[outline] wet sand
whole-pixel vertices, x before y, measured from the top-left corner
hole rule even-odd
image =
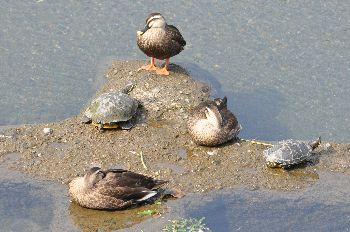
[[[138,111],[136,127],[129,130],[111,130],[100,132],[90,124],[81,124],[81,115],[61,121],[45,124],[16,126],[15,128],[3,129],[0,138],[0,162],[7,167],[45,179],[68,183],[73,177],[83,174],[86,169],[94,165],[98,165],[104,168],[116,167],[128,169],[161,179],[170,180],[168,186],[178,188],[188,192],[204,192],[209,190],[227,188],[241,185],[253,189],[264,188],[269,189],[292,190],[304,188],[316,182],[319,178],[318,172],[325,171],[350,174],[350,144],[340,144],[323,142],[321,146],[315,150],[315,155],[311,161],[292,170],[273,169],[267,168],[262,153],[266,146],[242,141],[232,141],[219,147],[211,148],[198,146],[193,143],[186,129],[186,121],[189,110],[203,100],[209,98],[210,89],[206,84],[193,80],[187,72],[179,66],[171,65],[171,76],[160,76],[144,71],[136,71],[146,62],[132,61],[115,61],[106,72],[106,82],[96,95],[114,89],[120,90],[127,80],[132,80],[136,82],[136,86],[130,94],[142,102],[142,106]],[[42,130],[47,127],[53,130],[53,134],[45,135]],[[141,152],[144,160],[145,168],[141,161]]]

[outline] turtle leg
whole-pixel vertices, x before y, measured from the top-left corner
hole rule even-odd
[[[156,72],[157,74],[162,75],[169,75],[168,67],[170,62],[170,58],[167,58],[165,64],[165,66],[161,69],[157,69]]]
[[[120,127],[120,128],[124,130],[128,130],[132,128],[136,123],[136,121],[134,117],[133,118],[127,121],[118,122],[118,124]]]
[[[155,62],[154,61],[154,57],[151,57],[151,64],[143,66],[140,68],[142,69],[150,71],[155,71],[156,69]]]

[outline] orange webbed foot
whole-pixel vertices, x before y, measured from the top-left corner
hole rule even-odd
[[[156,74],[161,75],[169,75],[169,72],[165,66],[164,68],[158,69],[156,70]]]
[[[157,70],[155,65],[154,64],[150,64],[148,65],[143,66],[140,68],[146,70],[151,71],[156,71]]]

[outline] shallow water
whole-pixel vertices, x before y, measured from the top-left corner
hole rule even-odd
[[[190,217],[199,218],[205,217],[205,223],[215,232],[244,231],[350,231],[350,198],[348,193],[350,189],[350,179],[340,174],[320,173],[320,180],[313,186],[307,189],[296,192],[287,192],[260,190],[250,190],[242,188],[238,188],[231,190],[216,191],[203,194],[189,194],[182,199],[165,201],[160,205],[149,205],[127,210],[110,212],[85,209],[69,201],[64,185],[30,179],[21,174],[0,167],[0,175],[3,177],[0,182],[0,222],[4,230],[11,231],[111,231],[120,229],[122,231],[159,231],[171,220]],[[141,216],[137,213],[148,209],[160,211],[161,216]]]
[[[65,186],[55,183],[35,180],[25,176],[23,174],[0,167],[0,222],[2,231],[78,231],[71,223],[67,213],[67,210],[69,202],[67,199]]]
[[[142,27],[147,14],[153,11],[162,12],[167,20],[180,28],[188,44],[186,50],[172,60],[188,68],[194,76],[208,81],[215,90],[214,96],[228,95],[230,108],[235,112],[244,128],[241,135],[248,138],[275,140],[290,137],[310,139],[320,135],[326,140],[349,142],[350,106],[349,50],[350,48],[348,23],[350,19],[350,3],[346,1],[327,2],[311,1],[302,2],[281,0],[277,1],[261,1],[210,2],[198,4],[194,1],[156,1],[151,4],[144,0],[133,3],[126,1],[90,1],[84,4],[76,1],[55,2],[43,0],[24,2],[6,1],[0,5],[1,20],[0,25],[0,76],[1,80],[0,91],[0,124],[18,124],[59,120],[72,115],[76,115],[93,94],[103,79],[103,69],[114,59],[148,59],[139,50],[135,42],[135,32]]]

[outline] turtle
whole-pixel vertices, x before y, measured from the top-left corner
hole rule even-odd
[[[113,91],[104,93],[92,100],[92,101],[85,111],[81,121],[84,123],[91,123],[97,128],[101,130],[106,129],[122,128],[123,129],[131,129],[134,125],[134,117],[136,113],[139,106],[139,102],[127,94],[136,86],[132,82],[128,82],[121,91]]]
[[[304,162],[313,155],[312,151],[320,145],[321,141],[321,137],[318,137],[316,140],[308,142],[299,140],[291,139],[279,141],[270,148],[263,151],[263,153],[266,159],[267,163],[266,163],[268,167],[276,167],[287,168]]]

